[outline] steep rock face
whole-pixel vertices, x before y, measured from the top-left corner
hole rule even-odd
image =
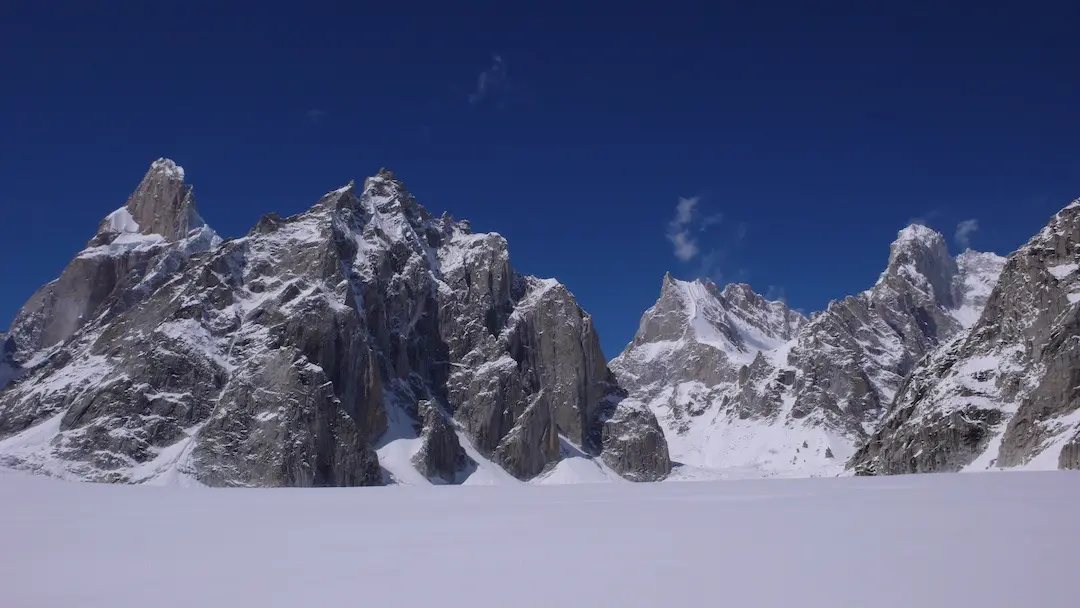
[[[162,158],[152,163],[149,173],[126,203],[125,208],[140,233],[144,235],[157,234],[172,242],[186,237],[190,231],[204,227],[205,223],[198,214],[191,186],[184,182],[184,171],[171,160]],[[112,221],[112,217],[105,221]]]
[[[15,347],[14,340],[5,333],[0,333],[0,390],[20,374],[20,368],[14,359],[15,351]]]
[[[133,305],[158,286],[154,282],[166,280],[184,257],[210,248],[221,241],[198,217],[190,185],[183,184],[183,171],[168,159],[158,159],[152,166],[125,205],[107,216],[101,223],[96,234],[57,279],[38,290],[23,307],[12,324],[11,337],[14,341],[15,359],[20,362],[29,355],[67,340],[82,326],[102,314],[114,315]]]
[[[413,465],[424,475],[429,478],[436,478],[448,483],[454,483],[470,462],[466,453],[460,443],[452,423],[433,401],[423,400],[418,404],[422,428],[420,449],[412,458]]]
[[[633,342],[611,364],[633,401],[649,405],[665,427],[674,459],[689,465],[729,469],[749,468],[769,474],[822,474],[840,472],[847,457],[877,424],[905,376],[923,356],[960,331],[981,306],[1001,267],[1001,257],[971,251],[952,259],[941,234],[915,224],[900,231],[890,250],[888,265],[871,290],[830,303],[827,309],[807,319],[778,302],[768,302],[744,285],[728,285],[722,292],[709,282],[681,282],[666,276],[659,301],[645,313]]]
[[[974,322],[985,304],[987,295],[997,280],[1005,259],[994,254],[968,251],[952,260],[942,235],[924,226],[913,225],[902,230],[890,248],[889,264],[872,289],[830,304],[824,312],[813,317],[791,351],[790,362],[804,372],[795,388],[798,395],[796,412],[820,411],[835,428],[847,428],[848,435],[858,440],[877,425],[904,378],[922,358]]]
[[[1077,435],[1080,423],[1077,387],[1080,383],[1080,306],[1080,200],[1060,211],[1037,236],[1009,257],[975,325],[920,364],[906,380],[882,425],[852,459],[849,467],[863,474],[913,473],[1024,466],[1043,468],[1075,468]]]
[[[516,274],[510,266],[505,240],[497,234],[473,234],[466,223],[430,216],[388,171],[327,194],[308,211],[289,218],[265,215],[246,237],[222,242],[198,218],[182,169],[165,160],[156,162],[126,205],[103,220],[97,235],[60,278],[35,295],[12,325],[12,362],[19,375],[0,395],[0,462],[62,476],[109,481],[195,481],[210,485],[288,486],[376,484],[387,478],[381,467],[414,466],[428,478],[461,481],[463,441],[522,480],[536,475],[559,459],[559,435],[610,462],[630,478],[660,478],[668,472],[666,444],[655,442],[659,427],[651,416],[626,416],[590,320],[562,285]],[[418,448],[403,462],[381,462],[377,451],[411,433]],[[624,421],[617,437],[604,439],[612,420]],[[391,433],[391,420],[413,421]],[[446,410],[454,420],[433,417]]]
[[[884,349],[895,346],[891,354],[893,358],[886,367],[900,377],[906,374],[921,357],[958,331],[962,326],[952,313],[958,307],[954,287],[959,271],[956,261],[950,256],[943,236],[929,228],[919,225],[913,225],[902,230],[890,248],[889,264],[875,286],[867,293],[862,294],[868,309],[889,328],[882,343]],[[894,392],[898,383],[889,386]]]

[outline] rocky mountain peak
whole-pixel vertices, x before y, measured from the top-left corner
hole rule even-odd
[[[153,162],[137,188],[130,196],[123,208],[124,213],[115,212],[105,219],[99,228],[99,233],[136,233],[146,235],[159,235],[170,241],[177,241],[187,237],[192,230],[203,227],[205,223],[198,213],[191,186],[185,183],[185,171],[171,159],[161,158]]]
[[[635,345],[648,342],[671,341],[681,339],[686,331],[686,282],[675,278],[669,273],[665,274],[662,282],[660,296],[655,304],[645,312],[640,322],[639,327],[634,339]]]
[[[1080,419],[1077,400],[1080,319],[1080,207],[1076,201],[1051,218],[1039,233],[1005,260],[991,254],[964,252],[958,262],[966,289],[965,300],[983,308],[969,318],[966,330],[923,359],[905,378],[883,421],[851,460],[850,467],[861,474],[882,474],[979,470],[1022,466],[1034,468],[1080,468]]]
[[[925,225],[921,224],[913,223],[898,231],[896,238],[890,247],[891,253],[894,255],[899,251],[907,247],[936,247],[945,245],[945,238],[941,233]]]
[[[673,277],[670,272],[666,272],[662,282],[660,296],[660,300],[675,298],[684,303],[690,300],[703,300],[708,301],[723,297],[721,289],[709,278],[697,278],[690,280],[683,280]]]
[[[692,297],[691,286],[697,287],[697,291],[702,294],[707,293],[707,288],[701,280],[697,280],[687,281],[675,278],[670,273],[666,273],[662,282],[660,294],[657,305],[663,304],[677,307],[681,309],[685,307],[687,299]]]
[[[183,168],[170,159],[162,157],[152,163],[148,173],[159,174],[165,179],[174,179],[183,182],[185,178],[185,173]]]
[[[955,306],[953,290],[953,282],[958,272],[957,263],[948,250],[945,237],[940,233],[928,227],[917,224],[912,224],[899,231],[896,239],[891,245],[888,265],[874,289],[879,289],[883,286],[906,291],[905,284],[923,293],[940,306],[950,308]]]
[[[382,213],[401,213],[413,223],[425,223],[433,219],[432,215],[421,205],[409,191],[403,181],[398,178],[394,172],[382,167],[377,174],[366,179],[360,197],[365,200],[372,206],[373,210]]]
[[[85,248],[68,265],[57,279],[43,286],[27,301],[14,320],[10,332],[16,348],[14,360],[21,365],[37,351],[69,340],[84,324],[103,316],[107,317],[135,305],[179,264],[193,254],[204,252],[220,243],[221,239],[205,224],[197,212],[191,186],[184,182],[184,170],[169,159],[161,158],[154,162],[124,205],[105,216]]]
[[[683,282],[680,280],[675,278],[670,272],[666,272],[663,278],[661,286],[660,296],[661,300],[666,295],[674,296],[682,293],[682,290],[680,286]]]
[[[806,320],[800,313],[791,310],[782,302],[767,300],[746,284],[729,284],[721,290],[710,279],[680,280],[667,273],[663,280],[659,299],[643,316],[634,344],[685,339],[710,345],[739,356],[752,356],[759,349],[770,348],[780,341],[790,339]]]
[[[363,189],[365,192],[376,188],[372,193],[383,196],[392,196],[394,192],[402,192],[407,191],[403,182],[397,178],[395,173],[385,168],[381,168],[376,174],[365,179]]]
[[[1072,225],[1080,215],[1080,199],[1076,199],[1053,216],[1045,227],[1020,249],[1024,250],[1054,248],[1061,242],[1063,235],[1067,235],[1071,229]]]
[[[726,302],[735,307],[746,310],[749,309],[770,309],[776,307],[781,307],[786,308],[783,302],[767,300],[763,295],[756,292],[750,285],[743,283],[728,283],[719,294]]]
[[[791,310],[783,301],[770,300],[753,290],[750,285],[743,283],[732,283],[725,286],[720,295],[731,314],[741,317],[746,325],[773,339],[786,340],[791,339],[799,329],[808,320],[801,313]]]
[[[743,283],[728,283],[722,291],[722,295],[727,299],[735,301],[757,301],[764,303],[765,299],[754,291],[750,285]]]

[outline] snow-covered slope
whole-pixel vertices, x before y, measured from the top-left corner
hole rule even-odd
[[[0,604],[13,607],[77,606],[81,608],[189,608],[193,606],[249,606],[263,608],[328,605],[521,607],[580,606],[730,606],[832,608],[1075,607],[1074,556],[1080,525],[1074,506],[1080,502],[1080,476],[1069,472],[890,478],[763,480],[714,483],[606,484],[547,487],[455,487],[214,490],[68,483],[0,471],[0,538]],[[1003,556],[1019,556],[1002,568]]]
[[[955,288],[958,295],[956,308],[952,310],[952,314],[965,329],[975,325],[990,295],[997,282],[1007,258],[992,253],[976,252],[969,249],[957,257],[958,271]]]
[[[552,479],[564,458],[588,460],[598,471],[637,480],[659,479],[671,470],[664,436],[649,410],[624,398],[605,362],[592,321],[561,283],[518,274],[510,264],[507,243],[498,233],[474,234],[467,223],[430,215],[389,171],[328,193],[307,211],[289,218],[265,215],[246,237],[223,241],[201,220],[183,170],[163,158],[154,163],[126,204],[103,219],[95,236],[59,277],[32,297],[12,325],[0,381],[0,463],[67,478],[120,482],[260,486],[363,485],[385,483],[490,483],[507,480]]]
[[[973,470],[1007,467],[1042,468],[1080,468],[1080,297],[1080,200],[1055,215],[1041,232],[1009,257],[994,288],[985,297],[985,305],[973,326],[922,362],[905,381],[887,417],[851,463],[859,473],[895,473]]]
[[[903,379],[921,357],[968,326],[981,309],[1004,261],[996,255],[967,251],[956,259],[951,258],[942,235],[924,226],[912,225],[900,231],[890,249],[888,264],[871,290],[837,301],[807,319],[781,302],[769,302],[745,285],[732,284],[721,291],[708,281],[683,282],[666,275],[658,302],[644,314],[635,340],[610,364],[632,399],[653,410],[664,427],[673,459],[685,466],[771,476],[810,476],[840,473],[856,447],[875,427]]]

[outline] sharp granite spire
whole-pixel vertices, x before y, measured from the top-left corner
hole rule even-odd
[[[159,235],[170,241],[177,241],[187,237],[192,230],[204,227],[205,223],[198,214],[192,187],[184,181],[186,172],[171,159],[161,158],[153,162],[137,188],[130,196],[122,209],[112,214],[102,222],[98,232],[136,232],[143,235]]]

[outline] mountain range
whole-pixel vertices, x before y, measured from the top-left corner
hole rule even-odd
[[[1005,261],[994,254],[966,251],[953,259],[941,234],[918,224],[901,230],[890,248],[887,266],[874,286],[864,292],[834,302],[808,318],[779,302],[766,300],[744,284],[730,284],[721,289],[708,280],[686,282],[665,276],[658,302],[646,311],[632,343],[611,363],[619,379],[634,398],[654,411],[664,427],[675,459],[686,465],[757,475],[801,475],[836,474],[880,422],[904,378],[924,356],[975,322]]]
[[[0,341],[0,465],[71,479],[128,483],[270,486],[557,482],[591,479],[646,481],[703,477],[865,475],[1003,468],[1080,468],[1080,419],[1073,387],[1080,387],[1080,201],[1063,208],[1037,236],[1007,258],[969,250],[953,257],[942,235],[920,224],[900,230],[876,284],[807,317],[742,285],[663,278],[658,302],[645,312],[633,341],[608,364],[591,319],[563,284],[515,272],[503,236],[472,231],[469,222],[430,215],[389,170],[327,193],[306,212],[293,216],[264,215],[244,238],[222,239],[202,220],[182,167],[159,158],[123,206],[107,214],[86,246],[57,278],[34,293]]]
[[[268,213],[241,239],[220,239],[200,218],[183,170],[167,159],[156,160],[124,206],[108,214],[88,244],[57,279],[41,288],[20,311],[5,339],[5,383],[0,402],[0,463],[68,478],[135,483],[197,483],[214,486],[315,486],[533,478],[551,472],[564,458],[584,460],[632,480],[657,480],[671,468],[662,432],[651,412],[627,399],[606,365],[592,321],[563,285],[514,272],[505,240],[498,234],[472,233],[468,222],[430,215],[389,171],[327,193],[306,212],[287,218]]]

